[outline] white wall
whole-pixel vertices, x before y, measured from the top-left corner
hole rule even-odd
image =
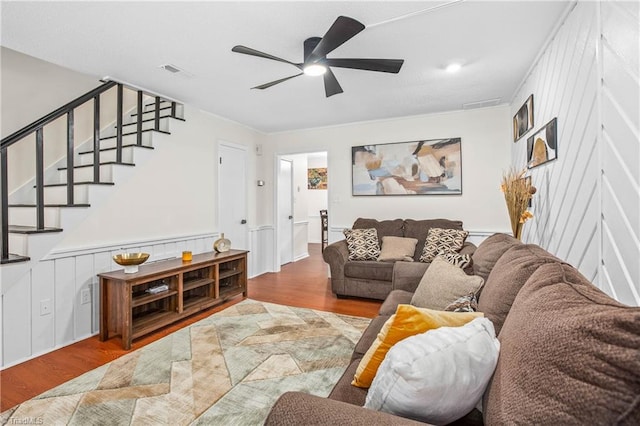
[[[328,186],[331,235],[332,240],[340,238],[340,229],[350,226],[357,217],[373,217],[379,219],[408,218],[446,218],[463,220],[465,229],[477,232],[509,232],[509,224],[503,197],[499,189],[502,171],[509,167],[511,150],[510,111],[508,105],[490,108],[419,116],[273,134],[267,136],[259,166],[266,176],[273,176],[274,159],[276,155],[306,152],[326,151],[328,155]],[[463,194],[459,196],[443,195],[433,196],[355,197],[351,196],[351,147],[358,145],[408,141],[451,137],[462,137]],[[259,203],[269,207],[262,209],[257,219],[259,224],[273,224],[273,186],[265,185]]]
[[[640,131],[640,127],[639,4],[635,2],[608,2],[578,2],[523,82],[511,105],[512,116],[528,96],[534,94],[535,125],[533,130],[513,146],[513,164],[521,168],[526,162],[526,138],[554,117],[558,117],[558,159],[531,170],[532,180],[538,191],[533,200],[534,218],[525,225],[523,239],[540,245],[577,267],[585,276],[618,300],[631,305],[640,305]]]

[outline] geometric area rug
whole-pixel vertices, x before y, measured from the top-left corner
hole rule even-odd
[[[26,419],[33,424],[58,425],[261,425],[278,397],[286,391],[301,391],[320,396],[327,396],[348,365],[354,346],[371,319],[348,316],[245,299],[241,302],[67,382],[0,414],[0,424],[23,424]]]

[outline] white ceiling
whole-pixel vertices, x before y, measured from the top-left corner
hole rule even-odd
[[[238,2],[2,2],[1,45],[100,78],[107,76],[151,90],[264,132],[274,132],[462,109],[463,104],[496,99],[501,103],[508,102],[569,2],[563,1],[466,1]],[[337,68],[332,69],[345,92],[326,99],[321,77],[301,76],[265,90],[248,90],[254,86],[298,73],[296,68],[288,64],[230,52],[233,45],[241,44],[295,62],[302,62],[304,39],[313,36],[322,36],[340,14],[363,22],[367,28],[327,57],[405,59],[399,75]],[[168,62],[188,72],[191,76],[171,74],[158,68]],[[455,60],[464,66],[457,74],[448,74],[443,68]]]

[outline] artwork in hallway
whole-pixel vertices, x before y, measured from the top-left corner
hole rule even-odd
[[[534,114],[533,93],[521,107],[513,118],[514,143],[516,142],[530,130],[534,127]]]
[[[327,190],[327,168],[308,168],[308,189],[322,189]]]
[[[557,157],[557,117],[554,118],[543,127],[530,137],[527,140],[527,165],[530,169],[556,159]]]
[[[451,194],[458,195],[462,193],[461,142],[461,138],[450,138],[371,145],[356,146],[352,147],[352,195],[357,196],[386,195],[434,195]]]

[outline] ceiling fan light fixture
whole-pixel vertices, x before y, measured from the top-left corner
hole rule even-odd
[[[459,71],[461,68],[461,64],[457,63],[451,63],[446,67],[446,71],[450,73],[454,73]]]
[[[327,70],[326,66],[318,64],[312,64],[305,66],[303,69],[304,74],[311,76],[319,76],[324,74]]]

